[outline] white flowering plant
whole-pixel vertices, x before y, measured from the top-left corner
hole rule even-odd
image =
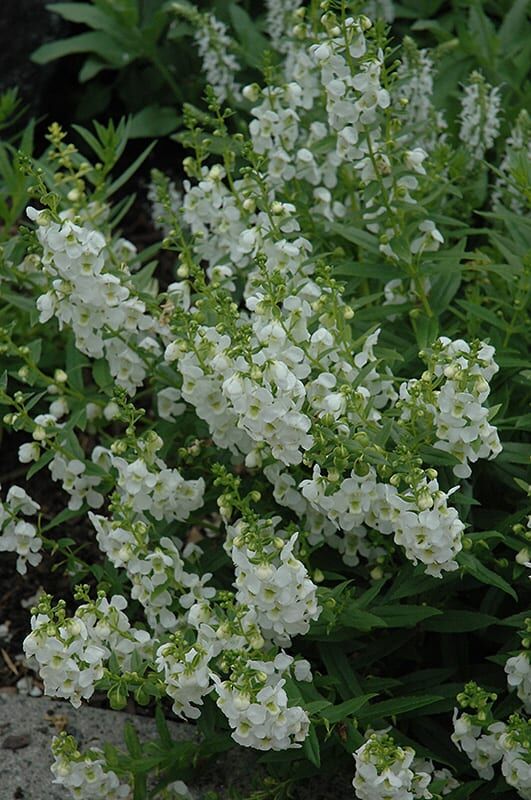
[[[182,181],[155,170],[150,194],[160,241],[140,250],[119,231],[132,204],[123,189],[150,149],[116,177],[116,165],[126,150],[128,123],[78,130],[83,150],[57,124],[50,127],[46,154],[34,161],[22,147],[13,165],[32,198],[18,233],[4,231],[2,258],[1,394],[4,428],[17,447],[25,486],[10,485],[0,510],[0,547],[20,573],[54,563],[76,586],[69,597],[40,596],[23,649],[50,694],[77,706],[104,692],[115,710],[134,702],[155,713],[160,740],[144,745],[128,727],[125,754],[108,747],[81,753],[68,734],[54,739],[54,780],[76,797],[188,797],[185,784],[206,762],[233,747],[255,752],[258,765],[247,798],[305,797],[308,785],[334,777],[346,796],[372,800],[427,798],[531,797],[530,703],[531,683],[529,597],[530,545],[528,303],[530,287],[531,124],[524,108],[507,129],[503,90],[475,69],[463,86],[459,111],[434,104],[435,56],[409,39],[400,47],[390,41],[385,18],[370,17],[344,2],[271,3],[271,52],[262,81],[241,86],[222,28],[210,19],[198,42],[210,83],[203,108],[184,107]],[[172,741],[165,717],[187,721],[198,735],[186,743]],[[174,3],[173,13],[200,25],[199,13]],[[49,514],[52,485],[62,504]],[[205,30],[218,47],[206,47]]]

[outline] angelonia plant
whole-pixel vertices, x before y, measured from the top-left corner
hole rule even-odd
[[[127,123],[77,130],[93,155],[82,154],[58,125],[50,126],[48,152],[37,162],[20,152],[16,166],[29,182],[28,221],[4,244],[2,270],[8,310],[1,332],[3,425],[16,437],[28,480],[52,480],[65,504],[50,520],[27,487],[11,486],[2,504],[0,550],[14,553],[19,573],[57,555],[76,587],[71,598],[39,597],[24,648],[49,694],[78,706],[104,691],[114,709],[133,702],[155,708],[160,742],[143,746],[128,728],[126,755],[109,747],[84,751],[65,733],[53,739],[53,779],[76,798],[187,797],[194,767],[234,746],[256,751],[259,767],[246,798],[306,797],[309,781],[343,774],[349,795],[364,800],[531,796],[531,616],[528,610],[531,546],[525,429],[529,422],[526,309],[530,288],[531,125],[524,110],[503,140],[503,91],[475,70],[462,88],[461,109],[453,118],[433,104],[435,58],[408,39],[399,47],[389,41],[385,18],[370,18],[346,2],[284,3],[269,0],[271,51],[261,83],[239,84],[238,62],[223,24],[177,3],[173,12],[197,25],[197,43],[210,84],[203,109],[185,107],[183,180],[154,171],[150,195],[162,242],[141,251],[119,233],[131,202],[112,200],[148,152],[117,178],[113,176],[127,139]],[[200,735],[192,743],[172,742],[164,716],[192,722]],[[158,266],[160,246],[175,266],[171,278]],[[68,534],[74,519],[82,541]]]

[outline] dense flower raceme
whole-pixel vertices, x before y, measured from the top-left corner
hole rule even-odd
[[[531,797],[531,765],[529,757],[531,750],[531,720],[522,713],[512,714],[507,721],[492,721],[491,705],[496,698],[495,694],[489,694],[472,683],[465,686],[465,692],[458,697],[462,706],[472,705],[474,713],[454,711],[454,732],[451,738],[455,745],[467,755],[479,776],[488,780],[494,776],[494,766],[500,763],[502,773],[507,783],[516,789],[519,796],[527,800]],[[509,683],[511,685],[511,670],[507,670]]]
[[[355,753],[356,773],[353,783],[357,797],[361,800],[382,800],[382,798],[397,798],[397,800],[413,800],[417,798],[432,798],[428,788],[432,777],[426,772],[417,772],[411,768],[416,752],[410,747],[403,748],[396,745],[391,737],[382,732],[376,732]]]
[[[40,212],[30,207],[27,212],[29,217],[37,223],[38,238],[43,250],[41,262],[43,270],[50,280],[50,287],[37,301],[41,322],[45,323],[53,316],[57,317],[60,327],[69,326],[73,330],[77,349],[94,359],[106,357],[112,375],[118,384],[133,393],[146,377],[145,363],[137,351],[158,352],[160,346],[156,339],[157,329],[153,319],[146,312],[145,304],[136,296],[128,282],[130,275],[125,264],[121,264],[121,277],[111,269],[112,257],[104,236],[86,222],[72,220],[69,213],[64,213],[60,221],[53,221],[47,211]]]
[[[128,782],[121,781],[116,773],[108,768],[103,752],[96,747],[84,754],[79,753],[74,738],[63,733],[53,739],[52,746],[54,761],[51,768],[54,778],[53,782],[70,791],[71,796],[78,800],[87,800],[105,798],[109,800],[127,800],[131,795],[131,787]]]
[[[13,552],[18,554],[17,563],[17,570],[22,574],[26,574],[28,562],[31,566],[36,566],[43,559],[40,552],[42,541],[38,534],[36,526],[24,517],[34,517],[39,510],[40,505],[30,498],[24,489],[14,484],[9,488],[5,501],[0,503],[0,552]]]
[[[97,600],[80,605],[73,617],[67,617],[62,600],[54,609],[51,604],[51,598],[45,594],[40,600],[37,613],[32,618],[32,631],[24,642],[25,654],[37,661],[47,694],[68,699],[74,707],[79,707],[83,699],[89,699],[94,692],[96,683],[102,679],[107,662],[112,654],[125,671],[129,666],[132,653],[136,651],[149,652],[150,636],[148,631],[132,628],[124,610],[127,606],[127,600],[121,596],[114,596],[109,603],[103,593]]]

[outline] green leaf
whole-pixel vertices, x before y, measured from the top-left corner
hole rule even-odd
[[[369,702],[369,700],[376,696],[375,692],[357,697],[355,697],[340,704],[326,709],[322,715],[326,719],[331,723],[335,723],[355,714]]]
[[[319,646],[320,655],[329,675],[337,679],[338,683],[338,691],[341,697],[347,700],[351,698],[353,694],[362,695],[362,688],[344,650],[333,644],[325,644]]]
[[[411,696],[394,698],[377,703],[369,707],[362,711],[358,715],[358,720],[374,720],[386,717],[396,716],[425,708],[445,699],[439,695],[413,695]]]
[[[416,626],[419,622],[444,613],[440,610],[429,606],[413,605],[404,605],[382,606],[373,607],[373,611],[385,622],[388,627],[402,628]]]
[[[84,511],[81,509],[74,510],[66,508],[60,512],[42,529],[44,533],[55,528],[72,519],[80,517]]]
[[[379,245],[377,237],[361,229],[354,226],[348,226],[342,223],[331,223],[330,229],[346,240],[363,248],[375,254],[379,254]]]
[[[130,754],[135,757],[142,756],[142,749],[138,735],[136,730],[131,722],[127,720],[124,726],[124,741]]]
[[[489,325],[499,329],[505,333],[507,327],[507,323],[503,317],[499,317],[493,312],[475,303],[463,300],[458,300],[457,305],[464,309],[467,314],[473,318],[477,318],[485,322]]]
[[[423,314],[419,317],[413,319],[413,325],[415,332],[416,339],[419,349],[423,349],[433,344],[439,333],[439,325],[437,317],[433,316],[429,316]]]
[[[129,128],[129,138],[148,138],[165,136],[175,131],[180,124],[181,118],[173,108],[155,105],[151,105],[144,108],[130,117]]]
[[[529,0],[512,0],[508,13],[505,16],[498,32],[498,39],[503,50],[510,48],[519,37],[523,31],[529,31],[529,26],[528,17],[530,9],[530,5]]]
[[[518,597],[512,586],[499,575],[488,568],[473,555],[471,553],[461,552],[458,556],[458,560],[465,571],[481,582],[494,587],[498,588],[511,596],[514,600],[518,601]]]
[[[319,768],[321,764],[320,753],[320,747],[318,737],[314,726],[311,724],[308,735],[305,740],[303,746],[303,751],[309,761]]]
[[[124,67],[124,50],[116,44],[115,40],[103,32],[92,31],[44,44],[31,54],[31,58],[35,63],[44,64],[71,55],[83,53],[94,53],[103,61],[115,67]]]
[[[65,365],[68,376],[69,382],[73,389],[82,392],[84,387],[83,376],[83,369],[89,365],[89,361],[77,349],[75,343],[74,335],[69,335],[66,347],[66,354]]]
[[[26,474],[26,479],[28,480],[32,477],[51,461],[54,457],[54,453],[50,451],[46,452],[31,466]]]
[[[84,24],[95,29],[106,30],[107,27],[113,24],[113,20],[102,10],[90,3],[64,2],[66,3],[53,3],[46,6],[47,10],[55,13],[61,16],[62,18],[72,22]]]
[[[424,630],[435,631],[441,633],[460,633],[484,629],[499,622],[496,617],[478,612],[465,610],[453,610],[445,609],[440,618],[429,620],[424,626]]]
[[[95,383],[104,391],[111,389],[114,383],[109,368],[107,361],[104,359],[99,359],[92,364],[92,373]]]
[[[156,144],[156,142],[151,142],[130,166],[124,172],[124,173],[111,184],[107,191],[108,196],[109,196],[125,185],[140,167],[152,151]]]
[[[242,48],[243,53],[245,60],[250,67],[261,68],[262,66],[264,52],[271,47],[269,40],[264,37],[259,31],[254,21],[244,9],[232,2],[229,9],[232,24]]]

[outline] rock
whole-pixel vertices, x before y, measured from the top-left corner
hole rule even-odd
[[[27,734],[23,734],[19,735],[14,735],[6,737],[2,743],[2,748],[5,749],[16,750],[24,748],[28,746],[31,741],[31,737]]]

